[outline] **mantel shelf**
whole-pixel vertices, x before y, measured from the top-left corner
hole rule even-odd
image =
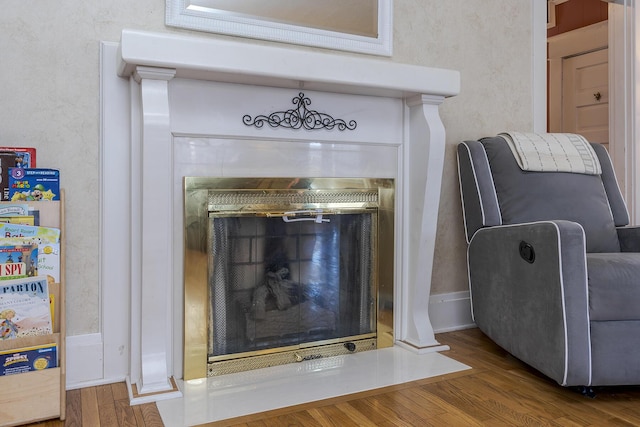
[[[128,77],[135,73],[136,67],[141,66],[176,69],[176,77],[225,82],[365,95],[407,98],[421,94],[426,94],[447,97],[458,95],[460,88],[460,76],[458,71],[404,64],[361,56],[328,53],[305,50],[293,47],[283,47],[235,41],[132,30],[123,30],[120,41],[118,75]]]

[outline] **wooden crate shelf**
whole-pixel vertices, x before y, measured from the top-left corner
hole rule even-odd
[[[17,349],[36,345],[56,343],[58,355],[58,367],[24,373],[5,376],[0,376],[0,390],[3,390],[2,404],[0,406],[0,427],[15,426],[54,418],[65,419],[66,401],[66,362],[65,291],[65,259],[64,192],[61,192],[61,201],[33,202],[26,202],[40,211],[40,225],[61,228],[60,261],[60,283],[50,284],[50,293],[54,294],[54,311],[53,334],[40,336],[20,338],[0,342],[0,350]],[[9,202],[0,202],[1,205]]]

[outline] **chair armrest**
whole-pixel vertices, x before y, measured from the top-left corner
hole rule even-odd
[[[492,227],[479,230],[470,241],[468,255],[470,287],[474,319],[479,328],[508,352],[552,378],[562,385],[589,385],[591,380],[591,354],[590,345],[586,259],[584,230],[578,223],[567,221],[542,221],[533,223]],[[525,260],[527,253],[534,253],[534,259]],[[520,244],[524,245],[525,257],[521,256]]]
[[[640,227],[618,227],[617,230],[620,246],[622,252],[640,252]]]

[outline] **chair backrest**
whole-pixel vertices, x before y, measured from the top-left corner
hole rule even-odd
[[[604,147],[599,144],[592,144],[600,162],[602,175],[592,175],[562,172],[531,172],[521,170],[506,141],[500,137],[491,137],[475,141],[466,141],[458,145],[458,166],[467,238],[468,242],[479,228],[499,225],[525,223],[546,220],[569,220],[581,224],[585,231],[587,252],[619,252],[620,247],[615,227],[629,225],[629,216],[617,183],[609,155]]]

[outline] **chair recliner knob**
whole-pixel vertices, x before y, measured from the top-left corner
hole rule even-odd
[[[532,245],[527,242],[523,241],[521,241],[519,247],[519,252],[522,259],[531,264],[534,263],[535,259],[535,251]]]

